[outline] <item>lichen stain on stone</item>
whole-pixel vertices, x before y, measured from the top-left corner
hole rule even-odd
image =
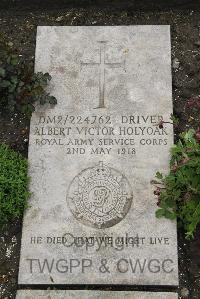
[[[67,71],[67,74],[72,78],[77,78],[78,76],[78,72],[76,71]]]
[[[34,208],[36,209],[32,209],[31,213],[31,217],[32,219],[36,217],[40,209],[38,208]]]
[[[127,49],[124,49],[123,53],[125,53],[125,54],[129,52],[129,51],[128,47]]]
[[[56,71],[59,73],[64,74],[66,72],[66,68],[61,66],[60,66],[56,68]]]
[[[89,79],[86,84],[86,87],[90,87],[88,88],[95,87],[96,86],[96,82],[93,80]]]

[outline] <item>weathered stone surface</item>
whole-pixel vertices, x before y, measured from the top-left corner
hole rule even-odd
[[[156,200],[153,194],[154,187],[150,183],[157,170],[168,172],[169,150],[173,142],[173,130],[170,124],[164,124],[164,129],[159,129],[157,125],[161,120],[168,121],[172,112],[170,26],[119,26],[117,27],[39,27],[37,35],[36,60],[36,70],[51,73],[52,80],[49,90],[58,100],[58,104],[54,107],[37,108],[32,118],[31,125],[29,153],[31,183],[30,188],[32,195],[24,220],[19,279],[19,284],[103,284],[178,285],[176,223],[168,220],[155,218]]]
[[[78,291],[80,290],[71,291],[73,290],[61,291],[56,291],[48,290],[44,291],[28,290],[20,290],[17,294],[16,299],[71,299],[80,299],[78,298],[85,299],[120,299],[124,298],[129,299],[178,299],[178,294],[176,293],[169,293],[163,292],[165,293],[145,292],[135,292],[129,291],[125,292],[119,291],[94,291],[84,290]]]

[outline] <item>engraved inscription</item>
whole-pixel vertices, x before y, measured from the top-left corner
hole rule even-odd
[[[110,227],[118,223],[125,217],[129,210],[132,202],[133,197],[130,184],[125,176],[116,170],[103,164],[103,162],[99,162],[99,165],[84,170],[77,175],[70,184],[67,196],[67,202],[74,217],[81,222],[86,225],[98,228],[103,228]]]
[[[95,108],[97,109],[102,108],[106,108],[105,105],[105,74],[106,68],[116,68],[121,67],[125,68],[125,62],[113,63],[106,62],[105,55],[105,46],[107,42],[105,41],[101,41],[97,42],[100,44],[100,61],[96,63],[97,62],[84,63],[86,62],[81,62],[81,65],[86,66],[99,66],[100,70],[99,75],[99,103],[98,107]]]

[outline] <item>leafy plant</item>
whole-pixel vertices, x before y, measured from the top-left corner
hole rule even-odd
[[[27,160],[23,158],[20,154],[11,149],[6,145],[0,143],[0,226],[2,226],[11,220],[17,218],[22,215],[24,209],[27,205],[27,200],[29,196],[28,187],[29,179],[27,175],[27,171],[28,165]]]
[[[45,91],[49,81],[51,80],[51,76],[47,73],[44,74],[40,72],[34,74],[32,67],[14,50],[11,42],[6,42],[4,38],[0,35],[0,109],[4,111],[20,111],[25,114],[29,116],[31,115],[35,108],[34,105],[37,101],[42,105],[49,103],[54,105],[57,102],[55,98]]]
[[[159,181],[154,182],[159,185],[153,193],[158,196],[158,204],[159,208],[156,212],[156,217],[165,217],[169,219],[174,219],[178,218],[179,223],[183,225],[186,232],[186,238],[193,238],[197,226],[200,222],[200,134],[199,130],[190,129],[180,135],[180,139],[176,145],[171,149],[170,173],[165,176],[157,171],[156,176]]]

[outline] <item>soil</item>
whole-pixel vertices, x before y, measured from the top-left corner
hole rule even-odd
[[[21,8],[26,9],[37,9],[38,7],[47,9],[45,7],[58,8],[63,9],[76,7],[77,8],[83,7],[88,8],[95,5],[95,8],[113,8],[113,7],[117,8],[130,9],[128,8],[135,9],[142,9],[140,10],[151,9],[153,10],[158,9],[172,9],[170,8],[177,9],[181,9],[185,8],[190,9],[196,9],[200,6],[198,0],[172,0],[168,1],[164,0],[122,0],[124,1],[118,0],[94,0],[78,0],[36,0],[31,1],[27,0],[1,0],[0,4],[0,8],[9,9],[17,9]]]
[[[174,111],[174,115],[179,118],[179,123],[175,128],[175,140],[179,133],[191,127],[196,128],[200,125],[199,119],[200,115],[200,42],[200,9],[195,10],[137,11],[133,9],[101,8],[90,7],[88,8],[71,8],[59,10],[42,10],[36,9],[32,10],[0,10],[0,29],[20,52],[28,64],[34,61],[36,30],[37,25],[135,25],[152,24],[156,25],[165,24],[171,24],[172,46],[173,95]],[[22,219],[10,223],[7,227],[0,231],[0,298],[5,299],[14,299],[17,288],[17,281],[19,257],[21,235]],[[185,240],[183,232],[180,227],[178,231],[179,249],[179,272],[180,277],[179,298],[200,299],[200,229],[199,227],[194,240],[190,242]],[[27,158],[28,139],[29,131],[29,120],[22,115],[16,113],[11,116],[0,114],[0,141],[8,144],[13,148],[20,151]]]

